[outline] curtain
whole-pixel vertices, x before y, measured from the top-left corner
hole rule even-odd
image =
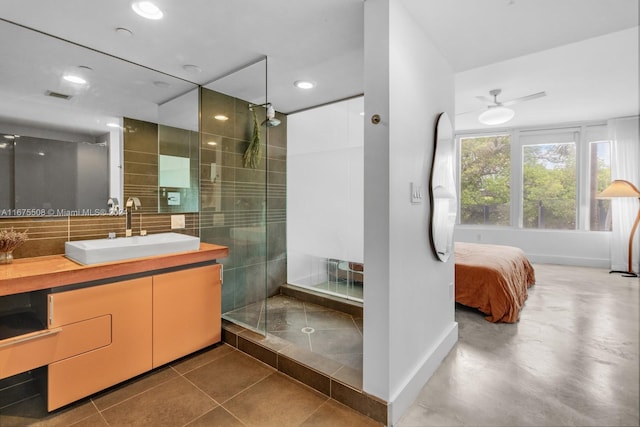
[[[622,118],[608,120],[609,137],[611,144],[611,180],[623,179],[633,183],[636,187],[640,187],[640,116]],[[611,270],[628,271],[628,243],[631,229],[639,208],[639,200],[634,198],[614,198],[612,202],[612,224],[611,253]],[[637,231],[634,237],[632,253],[633,253],[632,268],[634,272],[639,272],[640,248],[640,232]]]

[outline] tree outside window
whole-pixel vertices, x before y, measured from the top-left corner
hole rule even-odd
[[[461,224],[471,224],[510,225],[510,139],[509,135],[495,135],[490,136],[461,138],[461,207],[460,220]]]
[[[551,229],[576,229],[576,148],[574,142],[563,143],[523,145],[523,228]]]

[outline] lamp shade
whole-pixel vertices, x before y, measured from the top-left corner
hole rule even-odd
[[[607,188],[597,195],[598,198],[606,198],[629,197],[640,197],[640,190],[634,186],[631,182],[624,180],[614,180]]]
[[[487,110],[480,114],[478,118],[479,122],[486,125],[496,125],[508,122],[510,120],[514,117],[515,113],[512,109],[499,106],[497,107],[491,107]]]

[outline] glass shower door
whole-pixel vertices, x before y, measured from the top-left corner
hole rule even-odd
[[[229,257],[219,261],[224,265],[224,281],[222,287],[222,311],[224,319],[266,335],[267,261],[267,164],[266,160],[267,148],[266,108],[262,106],[266,103],[266,58],[204,86],[201,90],[201,153],[200,178],[201,188],[200,233],[202,241],[223,245],[229,247]]]

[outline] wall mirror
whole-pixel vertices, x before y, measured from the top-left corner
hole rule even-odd
[[[106,209],[107,197],[118,197],[123,205],[122,150],[123,116],[192,131],[198,124],[197,84],[149,69],[0,19],[0,39],[7,42],[0,43],[0,54],[5,60],[0,67],[0,216],[60,216],[65,214],[90,215]],[[49,183],[51,188],[24,196],[30,182]],[[86,82],[64,80],[71,75],[82,78]],[[96,186],[89,188],[79,185],[90,181]],[[73,193],[67,190],[72,183],[75,187]],[[182,95],[195,92],[196,97]],[[64,177],[61,172],[70,172]]]
[[[453,251],[453,236],[458,206],[456,186],[454,177],[455,167],[455,153],[452,123],[447,113],[443,112],[438,118],[435,133],[435,146],[431,176],[430,192],[431,196],[431,239],[435,255],[443,262],[447,261]]]

